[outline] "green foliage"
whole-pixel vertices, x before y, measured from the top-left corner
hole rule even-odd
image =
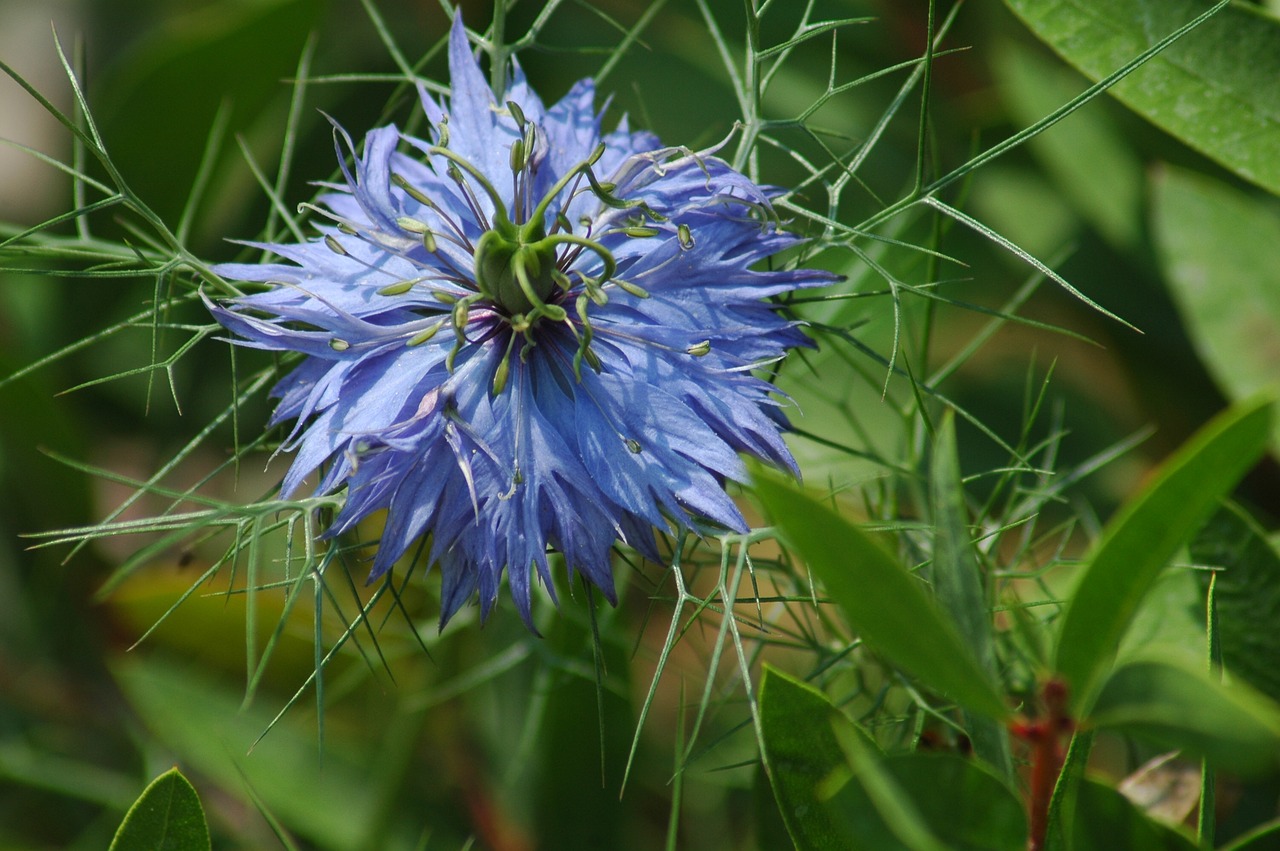
[[[1280,75],[1280,21],[1244,3],[1228,4],[1223,0],[1194,35],[1154,59],[1112,89],[1115,96],[1149,120],[1239,174],[1274,193],[1280,193],[1280,165],[1270,153],[1280,147],[1280,97],[1271,83]],[[1094,79],[1102,78],[1153,44],[1160,36],[1204,14],[1204,4],[1187,0],[1006,0],[1034,32],[1069,62]]]
[[[754,487],[766,511],[796,553],[800,555],[848,618],[857,633],[865,637],[872,647],[966,708],[997,718],[1003,717],[1009,712],[986,671],[977,663],[953,623],[937,608],[917,579],[871,536],[844,520],[835,510],[793,487],[766,476],[758,476]]]
[[[1159,260],[1196,350],[1226,396],[1236,401],[1276,386],[1280,370],[1280,345],[1274,332],[1280,321],[1280,294],[1275,286],[1275,246],[1280,243],[1280,209],[1273,198],[1261,198],[1185,170],[1172,168],[1164,171],[1154,185],[1153,228]],[[1273,436],[1273,447],[1280,444]]]
[[[1214,420],[1162,467],[1150,484],[1121,510],[1104,531],[1074,592],[1059,634],[1055,664],[1072,688],[1076,710],[1087,713],[1128,625],[1163,568],[1265,450],[1272,422],[1272,400],[1264,397],[1243,403]]]
[[[131,809],[114,847],[163,847],[152,832],[199,816],[196,847],[349,849],[708,848],[1025,849],[1193,849],[1187,826],[1167,826],[1114,788],[1156,746],[1202,755],[1200,848],[1273,848],[1280,773],[1280,560],[1273,545],[1280,481],[1264,455],[1278,432],[1267,396],[1280,360],[1275,285],[1279,134],[1280,22],[1253,6],[1181,0],[1009,0],[1001,4],[827,2],[504,3],[467,9],[467,22],[495,64],[514,54],[549,101],[591,73],[616,97],[606,113],[698,150],[710,145],[759,182],[782,187],[774,209],[811,242],[780,262],[822,265],[846,280],[780,304],[819,344],[780,364],[754,365],[794,402],[792,443],[808,488],[763,476],[752,485],[766,515],[748,535],[664,536],[664,565],[619,551],[617,610],[569,586],[534,606],[541,639],[498,610],[484,627],[471,609],[438,634],[438,579],[420,566],[400,565],[386,582],[361,585],[377,523],[332,541],[316,537],[342,497],[278,499],[280,428],[266,430],[270,388],[293,363],[226,349],[197,294],[231,292],[210,270],[213,261],[259,255],[222,237],[310,232],[308,180],[334,174],[333,144],[320,107],[350,127],[420,124],[414,86],[439,87],[447,4],[292,2],[101,2],[92,5],[88,63],[70,40],[45,50],[67,84],[51,91],[0,55],[17,93],[43,105],[72,144],[69,154],[35,153],[33,165],[53,171],[64,212],[0,227],[0,477],[17,504],[0,519],[0,671],[15,675],[0,708],[0,847],[105,848],[146,771],[180,761],[210,790],[209,827],[182,775],[163,774]]]
[[[843,728],[854,736],[866,736],[819,691],[774,669],[766,668],[760,687],[760,715],[766,765],[778,807],[792,839],[799,848],[834,849],[846,847],[851,838],[846,827],[826,801],[825,787],[831,779],[847,770],[836,731]]]
[[[1241,678],[1274,700],[1280,700],[1280,671],[1271,661],[1280,657],[1280,636],[1272,627],[1280,621],[1280,555],[1254,519],[1240,505],[1228,504],[1220,507],[1191,543],[1189,550],[1193,561],[1204,568],[1202,584],[1207,588],[1209,575],[1214,576],[1215,603],[1219,621],[1218,630],[1222,664],[1234,676]]]
[[[1147,817],[1140,809],[1113,788],[1093,781],[1085,781],[1080,788],[1075,822],[1072,827],[1072,851],[1082,851],[1112,847],[1130,849],[1134,851],[1192,851],[1197,845],[1184,835]]]
[[[963,849],[967,851],[1016,851],[1025,845],[1026,823],[1022,807],[1007,786],[973,763],[949,754],[903,754],[885,757],[867,735],[816,690],[777,671],[766,668],[760,694],[764,749],[780,810],[798,849],[893,849]]]
[[[1214,764],[1237,772],[1259,774],[1280,767],[1280,706],[1243,685],[1225,686],[1201,667],[1164,659],[1135,660],[1118,667],[1108,678],[1089,715],[1090,723],[1101,729],[1113,728],[1132,730],[1169,749],[1182,749],[1208,758]]]
[[[110,847],[110,851],[130,851],[144,849],[151,851],[208,851],[212,846],[203,810],[198,795],[187,779],[175,767],[153,780],[130,808]]]
[[[991,682],[998,681],[999,667],[991,619],[992,607],[980,569],[968,521],[968,507],[962,482],[953,415],[947,412],[938,431],[933,449],[932,479],[930,492],[934,525],[933,558],[930,574],[939,604],[957,625],[962,639]],[[1008,737],[997,719],[966,711],[965,727],[973,741],[975,753],[1008,782],[1014,780]]]

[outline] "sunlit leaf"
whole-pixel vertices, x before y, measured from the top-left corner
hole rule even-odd
[[[127,813],[110,847],[110,851],[133,851],[140,848],[149,851],[207,851],[212,845],[203,809],[195,790],[177,768],[172,768],[154,780],[144,791]]]
[[[1147,63],[1110,91],[1119,99],[1147,119],[1246,178],[1280,194],[1280,159],[1273,155],[1280,147],[1280,91],[1273,82],[1280,77],[1280,21],[1241,2],[1225,7],[1189,35]],[[1205,4],[1192,0],[1006,0],[1006,4],[1045,42],[1090,78],[1099,80],[1206,10]]]
[[[1088,721],[1101,728],[1118,728],[1152,740],[1163,746],[1179,748],[1207,757],[1213,764],[1241,772],[1255,773],[1280,766],[1280,706],[1242,684],[1224,685],[1199,665],[1181,661],[1175,655],[1159,659],[1145,659],[1124,664],[1113,672],[1103,687]]]
[[[1201,525],[1221,499],[1263,453],[1271,426],[1271,399],[1257,398],[1232,408],[1212,420],[1159,469],[1156,475],[1108,524],[1090,557],[1065,615],[1057,645],[1056,668],[1071,683],[1075,712],[1084,713],[1113,659],[1115,651],[1143,599],[1170,558]]]
[[[1256,197],[1218,181],[1184,170],[1169,168],[1154,181],[1152,220],[1158,259],[1195,349],[1227,397],[1237,401],[1280,382],[1280,288],[1275,287],[1276,246],[1280,244],[1280,206],[1272,199]],[[1280,432],[1274,443],[1280,447]]]
[[[846,766],[833,727],[846,725],[859,735],[857,728],[821,692],[767,665],[760,686],[760,721],[770,780],[782,819],[796,847],[802,849],[843,849],[852,841],[845,828],[823,804],[819,789],[836,772]]]
[[[788,483],[761,475],[756,477],[755,490],[770,517],[847,616],[856,631],[877,650],[930,686],[968,709],[995,717],[1004,717],[1009,712],[991,678],[974,659],[955,628],[927,594],[921,582],[904,568],[881,544],[827,506]]]

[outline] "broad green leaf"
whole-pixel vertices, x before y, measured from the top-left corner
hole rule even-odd
[[[1280,658],[1280,632],[1275,627],[1280,621],[1280,556],[1260,528],[1241,507],[1228,503],[1214,515],[1190,545],[1191,557],[1196,564],[1216,570],[1215,596],[1218,619],[1217,626],[1223,664],[1232,675],[1242,678],[1274,700],[1280,700],[1280,670],[1274,662]],[[1209,573],[1197,572],[1207,588]]]
[[[1280,381],[1280,287],[1276,287],[1276,248],[1280,243],[1280,206],[1271,199],[1259,198],[1193,172],[1170,168],[1154,182],[1152,223],[1158,259],[1196,351],[1225,394],[1233,400],[1243,399]]]
[[[968,511],[962,485],[953,414],[948,410],[940,425],[934,447],[931,490],[934,530],[933,564],[931,574],[938,602],[957,625],[960,635],[978,662],[993,680],[997,678],[997,659],[991,631],[991,615],[968,523]],[[1012,779],[1012,766],[1008,735],[1003,725],[993,719],[966,714],[966,725],[976,754],[1007,779]]]
[[[1199,664],[1178,660],[1176,654],[1162,659],[1144,659],[1121,665],[1108,678],[1087,721],[1100,728],[1120,729],[1167,747],[1180,748],[1206,757],[1214,765],[1243,773],[1253,773],[1280,767],[1280,706],[1242,684],[1224,685]]]
[[[1028,143],[1033,153],[1042,161],[1058,192],[1101,234],[1118,249],[1129,249],[1140,241],[1145,188],[1143,164],[1103,110],[1094,105],[1072,114]],[[995,52],[995,76],[1008,109],[1019,125],[1029,126],[1079,94],[1083,84],[1075,72],[1047,60],[1030,48],[1009,42]]]
[[[848,774],[830,777],[820,790],[827,808],[846,828],[845,832],[852,840],[848,846],[853,851],[949,851],[917,808],[909,787],[902,786],[887,770],[877,751],[866,746],[859,736],[851,734],[847,728],[836,727],[834,731],[848,767]]]
[[[110,846],[110,851],[134,851],[141,848],[150,851],[208,851],[212,845],[203,809],[195,790],[176,767],[161,775],[149,784],[127,813]]]
[[[1064,616],[1056,652],[1056,667],[1072,687],[1073,705],[1077,714],[1085,714],[1101,680],[1111,665],[1115,651],[1143,599],[1170,558],[1202,524],[1225,495],[1264,452],[1271,426],[1271,399],[1259,398],[1237,405],[1213,419],[1164,464],[1142,491],[1129,501],[1107,525],[1089,559]]]
[[[1075,822],[1072,831],[1071,851],[1099,851],[1103,849],[1123,849],[1127,851],[1195,851],[1195,843],[1181,833],[1151,820],[1123,795],[1111,787],[1092,781],[1084,781],[1079,787]]]
[[[980,765],[955,754],[911,753],[885,756],[876,768],[887,786],[906,796],[912,813],[946,851],[1022,851],[1026,846],[1028,827],[1023,806],[1007,785]],[[849,848],[865,851],[905,851],[911,847],[887,826],[883,806],[878,806],[866,780],[868,766],[864,762],[861,772],[828,802],[856,838]]]
[[[793,486],[762,474],[756,477],[755,490],[764,507],[794,551],[802,557],[858,633],[878,651],[934,689],[972,711],[999,718],[1007,716],[1009,711],[991,677],[974,659],[954,626],[929,598],[922,584],[873,538],[818,501]]]
[[[1273,153],[1280,149],[1280,72],[1280,22],[1242,3],[1231,4],[1110,89],[1111,93],[1137,113],[1245,178],[1280,194],[1280,159]],[[1199,0],[1005,0],[1034,33],[1088,77],[1098,81],[1207,10]]]
[[[840,849],[844,851],[893,851],[946,848],[950,851],[1019,851],[1025,846],[1027,827],[1021,804],[1003,782],[973,761],[949,754],[902,754],[884,757],[868,737],[816,689],[768,667],[761,686],[760,707],[764,743],[776,799],[795,846],[800,849]]]
[[[843,826],[822,803],[818,788],[838,771],[847,774],[835,728],[845,724],[858,736],[861,731],[818,690],[766,665],[760,688],[760,719],[765,756],[774,795],[784,823],[797,849],[843,849],[851,840]]]

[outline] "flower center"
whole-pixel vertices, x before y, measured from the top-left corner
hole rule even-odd
[[[556,243],[547,237],[540,221],[532,220],[521,226],[514,225],[501,210],[494,214],[493,228],[485,232],[477,243],[474,258],[474,273],[479,293],[500,308],[507,316],[530,315],[535,318],[545,315],[556,286],[554,274],[557,270]]]
[[[538,129],[526,119],[518,105],[509,101],[506,106],[521,133],[511,146],[512,201],[509,214],[507,203],[485,173],[449,147],[447,119],[438,126],[438,142],[426,150],[447,160],[447,175],[458,187],[468,207],[485,229],[472,248],[463,235],[463,229],[442,207],[398,174],[391,174],[392,182],[420,203],[436,212],[454,232],[443,236],[473,249],[474,291],[461,297],[437,291],[436,297],[452,307],[450,320],[457,342],[445,361],[451,371],[457,354],[470,342],[466,334],[473,307],[480,303],[490,305],[510,328],[504,353],[494,374],[493,393],[502,392],[518,334],[526,343],[517,351],[523,359],[536,342],[532,332],[542,319],[565,325],[579,343],[573,366],[579,378],[582,361],[599,371],[600,361],[590,349],[593,331],[588,314],[589,306],[608,303],[607,287],[615,286],[634,297],[645,298],[649,295],[639,286],[616,277],[617,262],[588,225],[586,235],[574,234],[567,215],[570,200],[587,190],[605,207],[637,210],[640,222],[664,223],[668,220],[640,200],[626,201],[614,196],[615,185],[600,182],[591,169],[606,150],[603,142],[584,160],[568,170],[535,201],[533,191]],[[403,230],[421,234],[425,251],[440,258],[436,236],[426,224],[407,216],[396,221]],[[585,251],[597,256],[599,272],[593,276],[571,267]],[[632,223],[618,229],[632,238],[658,235],[659,229]],[[487,196],[494,212],[486,217],[475,193],[476,186]],[[410,342],[421,344],[447,322],[442,319]],[[395,284],[379,292],[390,295],[406,291]],[[571,318],[562,303],[572,303],[575,315]],[[448,263],[464,284],[462,270]],[[553,215],[552,205],[568,192]]]

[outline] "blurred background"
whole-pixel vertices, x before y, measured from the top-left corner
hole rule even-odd
[[[674,817],[679,848],[782,848],[772,802],[758,784],[754,742],[733,661],[716,655],[717,621],[691,622],[640,719],[678,594],[665,567],[618,561],[621,606],[596,611],[582,588],[560,588],[563,613],[542,612],[543,639],[529,636],[505,604],[485,625],[469,610],[436,634],[435,576],[418,577],[351,631],[262,593],[251,623],[235,576],[216,575],[135,647],[212,562],[199,543],[160,550],[104,599],[98,589],[147,537],[44,549],[29,535],[99,521],[155,472],[229,407],[235,380],[267,363],[207,338],[162,373],[84,385],[152,363],[150,327],[128,328],[0,386],[0,674],[0,849],[105,848],[130,801],[161,771],[177,763],[201,793],[219,849],[281,847],[280,832],[302,849],[660,848]],[[947,394],[1003,438],[1016,443],[1043,381],[1050,413],[1034,428],[1062,435],[1056,463],[1068,470],[1150,428],[1142,444],[1068,492],[1073,512],[1103,519],[1149,467],[1241,390],[1231,384],[1232,344],[1273,365],[1280,356],[1274,325],[1200,313],[1176,266],[1180,223],[1161,219],[1161,198],[1192,189],[1275,224],[1277,203],[1105,97],[966,180],[958,205],[1055,268],[1083,293],[1140,330],[1110,320],[1050,282],[1035,289],[1021,314],[1072,332],[1006,325],[948,379]],[[115,163],[137,195],[168,223],[181,217],[212,127],[222,121],[227,133],[186,245],[207,261],[227,260],[262,230],[270,208],[249,163],[275,175],[301,56],[311,63],[284,202],[291,209],[335,171],[333,144],[322,110],[353,132],[411,119],[414,105],[372,20],[358,0],[0,0],[0,58],[64,111],[73,103],[54,38],[80,68],[89,104]],[[670,142],[705,148],[729,134],[740,111],[702,9],[721,26],[729,45],[742,43],[741,4],[598,0],[559,4],[520,63],[548,103],[603,67],[627,32],[644,23],[638,39],[601,81],[610,125],[624,115]],[[1087,86],[997,2],[963,8],[935,68],[926,161],[941,174],[1068,101]],[[866,453],[890,457],[910,438],[883,388],[884,364],[825,350],[783,379],[806,435],[791,440],[809,481],[859,485],[884,474]],[[0,375],[6,375],[138,314],[155,297],[154,280],[54,275],[68,264],[11,256],[0,274]],[[927,29],[926,2],[818,2],[818,17],[872,17],[795,52],[771,82],[764,117],[792,120],[826,91],[829,75],[848,81],[922,55]],[[935,270],[921,253],[893,252],[879,259],[904,281],[938,281],[952,299],[998,309],[1035,276],[1033,269],[976,234],[953,228],[940,236],[945,254],[965,261]],[[840,154],[853,149],[889,109],[905,77],[899,72],[850,89],[806,119],[821,137],[779,125],[772,138],[819,162],[818,137]],[[916,95],[891,120],[840,213],[847,225],[863,220],[910,186],[918,148]],[[67,176],[21,149],[0,146],[0,220],[28,227],[74,207]],[[446,13],[428,0],[379,0],[376,7],[404,58],[441,82]],[[0,137],[67,162],[71,135],[16,83],[0,79]],[[256,397],[164,477],[168,487],[188,488],[224,465],[239,434],[258,434],[271,407]],[[942,365],[976,338],[991,317],[952,305],[937,310],[907,301],[908,320],[933,324],[924,370]],[[887,356],[894,342],[891,299],[871,297],[823,306],[814,314]],[[200,487],[214,498],[248,501],[267,493],[285,468],[262,454]],[[885,287],[854,255],[829,250],[818,261],[847,275],[846,292],[873,293]],[[761,148],[761,179],[787,187],[808,176],[788,150]],[[993,470],[1004,460],[999,447],[971,428],[961,434],[966,472]],[[370,593],[356,563],[325,605],[350,618]],[[326,669],[322,715],[310,683],[317,640],[346,639]],[[1248,495],[1263,511],[1280,511],[1275,469],[1264,467],[1249,481]],[[246,643],[265,642],[284,617],[271,661],[247,688]],[[760,654],[781,665],[803,666],[804,642],[762,639]],[[714,586],[721,565],[703,552],[685,565],[694,593]],[[676,772],[704,687],[715,695],[684,772]],[[765,20],[764,45],[789,36],[796,11],[779,8]],[[543,4],[523,2],[513,8],[506,32],[519,36],[537,19]],[[127,227],[108,214],[92,221],[96,235],[128,240]],[[461,3],[468,24],[483,29],[492,13],[488,2]],[[940,225],[925,218],[893,235],[924,243]],[[166,510],[159,498],[139,501],[125,518]],[[172,321],[207,322],[189,302]],[[818,187],[798,202],[826,210]],[[162,358],[185,338],[162,337]],[[111,470],[115,482],[74,465]]]

